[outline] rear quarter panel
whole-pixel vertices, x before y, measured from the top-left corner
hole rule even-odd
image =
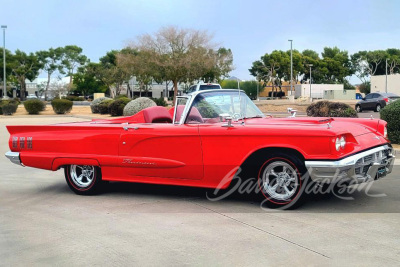
[[[56,169],[61,166],[53,166],[53,163],[56,158],[73,158],[94,159],[98,161],[100,165],[104,165],[111,164],[116,158],[118,154],[118,143],[121,129],[114,127],[78,126],[57,126],[7,126],[10,133],[9,144],[11,151],[20,152],[21,161],[26,166],[50,170]],[[32,138],[32,146],[30,149],[27,145],[27,138]],[[18,138],[18,147],[13,146],[13,138]],[[21,137],[25,141],[25,145],[21,147]]]

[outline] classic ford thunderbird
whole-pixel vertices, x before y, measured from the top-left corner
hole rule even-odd
[[[304,187],[311,183],[322,185],[340,181],[367,182],[383,177],[392,171],[394,160],[390,143],[387,139],[386,122],[378,119],[298,117],[276,118],[264,115],[241,90],[202,90],[187,96],[178,96],[174,108],[169,109],[158,106],[147,108],[130,117],[43,126],[8,126],[10,151],[5,154],[12,162],[24,166],[55,171],[64,167],[67,184],[76,194],[92,194],[103,188],[106,181],[117,181],[188,186],[225,189],[238,177],[244,181],[252,178],[258,186],[258,194],[265,198],[269,207],[285,207],[304,198]]]

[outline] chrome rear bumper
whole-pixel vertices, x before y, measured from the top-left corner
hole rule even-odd
[[[5,153],[5,155],[12,163],[23,166],[23,164],[21,162],[20,157],[20,153],[18,152],[13,152],[9,151]]]
[[[319,183],[335,183],[345,179],[352,183],[361,183],[366,182],[383,177],[392,172],[395,159],[395,157],[392,152],[392,148],[387,145],[374,148],[345,158],[337,161],[304,161],[312,180]]]

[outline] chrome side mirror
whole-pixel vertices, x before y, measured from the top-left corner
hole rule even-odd
[[[222,122],[226,121],[227,123],[228,124],[223,124],[222,127],[233,127],[232,122],[233,118],[227,113],[222,113],[224,114],[219,114],[220,121]]]
[[[292,115],[288,117],[296,117],[297,110],[296,110],[292,108],[287,108],[288,113]]]

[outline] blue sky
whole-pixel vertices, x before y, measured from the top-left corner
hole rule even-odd
[[[156,32],[162,26],[174,25],[185,28],[192,28],[206,30],[213,34],[215,42],[233,50],[235,70],[230,73],[242,79],[252,79],[248,71],[253,61],[259,59],[261,55],[277,50],[290,50],[288,39],[293,39],[294,48],[299,50],[310,49],[321,52],[325,46],[337,46],[352,53],[362,50],[370,50],[392,48],[400,48],[400,30],[399,23],[400,1],[390,0],[363,1],[357,0],[337,1],[317,0],[236,1],[200,0],[175,1],[135,0],[127,1],[81,0],[57,1],[37,0],[33,1],[1,0],[0,24],[9,26],[6,32],[6,47],[13,51],[17,49],[29,52],[73,44],[82,47],[85,55],[95,62],[109,50],[122,48],[131,40],[140,34]],[[352,82],[357,83],[359,79],[353,78]]]

